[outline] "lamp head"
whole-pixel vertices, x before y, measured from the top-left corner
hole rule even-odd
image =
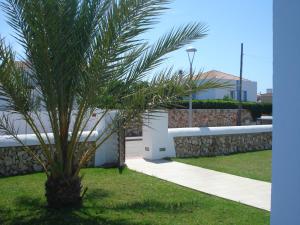
[[[190,53],[194,53],[198,50],[194,47],[192,46],[189,46],[186,50],[186,52]]]

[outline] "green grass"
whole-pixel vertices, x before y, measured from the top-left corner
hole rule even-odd
[[[82,208],[78,209],[50,210],[45,207],[44,189],[45,175],[40,173],[22,176],[4,178],[0,178],[0,225],[12,224],[19,225],[28,224],[32,225],[39,224],[55,225],[66,224],[75,225],[80,224],[97,225],[95,224],[116,225],[200,225],[264,225],[269,224],[269,212],[198,192],[167,182],[155,178],[131,171],[127,169],[120,175],[116,169],[84,169],[84,184],[89,188]]]
[[[172,160],[189,164],[210,169],[231,174],[269,182],[271,181],[271,166],[272,150],[263,150],[265,151],[260,151],[244,153],[240,153],[231,155],[223,156],[210,157],[188,158],[173,158]]]

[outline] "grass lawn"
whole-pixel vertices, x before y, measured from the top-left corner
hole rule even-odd
[[[210,157],[188,158],[173,158],[172,160],[189,164],[206,168],[227,173],[259,180],[271,182],[271,166],[272,150],[263,150],[265,151],[260,151],[244,153],[240,153],[231,155],[223,156]]]
[[[127,169],[120,175],[116,169],[84,169],[84,182],[89,188],[82,208],[78,209],[52,210],[47,210],[45,206],[44,189],[45,175],[42,173],[4,178],[0,178],[0,225],[13,224],[19,225],[26,224],[34,225],[37,224],[57,225],[64,224],[68,225],[83,224],[94,225],[98,224],[113,225],[160,225],[164,224],[169,225],[230,225],[264,225],[269,224],[269,212],[258,209],[198,192],[142,174],[131,171]]]

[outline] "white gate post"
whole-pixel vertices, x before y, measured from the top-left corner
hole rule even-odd
[[[161,112],[151,113],[147,116],[146,114],[146,119],[144,119],[143,132],[143,142],[144,150],[143,148],[144,153],[143,155],[145,159],[153,160],[156,159],[160,159],[171,156],[167,144],[168,146],[168,112],[166,111],[159,111]]]
[[[96,151],[95,156],[95,166],[100,166],[104,164],[112,164],[117,163],[118,159],[118,135],[115,133],[108,138]],[[98,135],[101,135],[103,131],[104,132],[108,132],[110,131],[106,130],[108,126],[113,122],[111,121],[115,118],[116,111],[110,111],[104,117],[101,121],[97,127]],[[96,116],[99,118],[103,115],[100,113]]]

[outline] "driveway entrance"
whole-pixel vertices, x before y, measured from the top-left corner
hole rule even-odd
[[[138,158],[142,158],[143,156],[144,148],[143,141],[143,137],[141,136],[139,137],[126,137],[125,152],[125,158],[127,159]]]

